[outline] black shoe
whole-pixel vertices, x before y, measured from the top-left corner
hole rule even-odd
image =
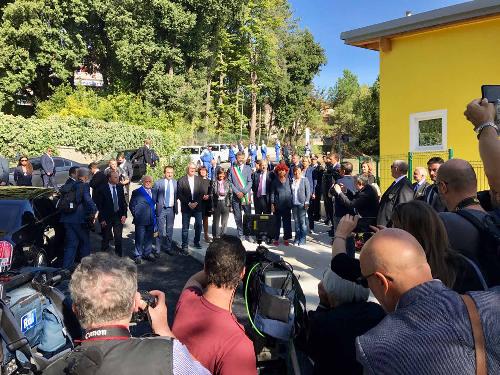
[[[151,254],[143,256],[143,259],[151,262],[155,262],[156,260],[156,258],[152,255]]]
[[[172,250],[167,250],[166,253],[170,256],[175,256],[176,254],[176,252]]]
[[[134,260],[134,261],[136,265],[140,265],[142,262],[141,257],[136,257]]]
[[[183,256],[188,256],[189,254],[189,253],[186,249],[183,249],[179,250],[177,254]]]
[[[151,253],[156,259],[160,258],[160,252],[153,252]]]
[[[192,245],[194,246],[193,247],[197,249],[202,249],[202,247],[200,243],[196,243]]]

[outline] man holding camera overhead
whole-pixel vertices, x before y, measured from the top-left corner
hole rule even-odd
[[[153,330],[159,337],[135,338],[130,336],[129,325],[133,314],[146,306],[137,290],[137,269],[132,260],[105,253],[96,253],[83,259],[71,277],[70,290],[73,303],[73,310],[85,332],[79,348],[56,361],[45,370],[43,374],[119,374],[123,375],[150,374],[210,374],[207,370],[192,358],[187,348],[173,337],[167,322],[167,311],[164,292],[151,291],[150,295],[156,299],[156,306],[147,308]]]

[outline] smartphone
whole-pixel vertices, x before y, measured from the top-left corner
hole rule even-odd
[[[481,86],[482,98],[486,98],[490,103],[496,103],[498,99],[499,101],[500,99],[500,85],[483,85]]]
[[[356,233],[363,233],[372,232],[370,226],[376,226],[376,217],[360,217],[358,221],[357,225],[353,232]]]

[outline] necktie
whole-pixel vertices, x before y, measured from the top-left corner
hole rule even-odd
[[[420,185],[417,183],[414,188],[414,192],[416,192],[418,189]]]
[[[146,190],[149,196],[152,197],[152,194],[150,189],[148,189]]]
[[[257,197],[261,198],[260,197],[262,196],[262,185],[263,175],[261,172],[259,179],[259,184],[258,186]]]
[[[170,180],[166,180],[165,198],[165,207],[170,207]]]
[[[116,187],[117,186],[113,185],[113,202],[114,212],[118,212],[119,208],[118,200],[116,191]]]

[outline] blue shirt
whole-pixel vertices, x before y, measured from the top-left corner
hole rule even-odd
[[[415,374],[424,375],[475,374],[475,354],[473,337],[467,309],[459,294],[447,288],[438,280],[432,280],[413,288],[401,297],[395,311],[385,317],[379,325],[356,339],[357,360],[363,365],[365,374]],[[487,355],[488,374],[500,374],[500,292],[468,292],[478,308],[484,333]]]

